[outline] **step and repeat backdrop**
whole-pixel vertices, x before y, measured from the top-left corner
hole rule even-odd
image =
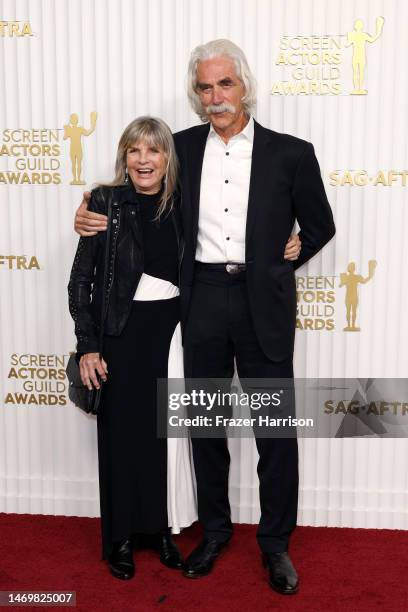
[[[190,51],[196,45],[215,38],[230,38],[243,48],[258,82],[257,121],[272,129],[313,141],[337,228],[336,238],[317,257],[297,271],[298,311],[294,370],[299,377],[407,378],[408,300],[407,266],[408,194],[408,65],[406,43],[408,4],[402,0],[77,0],[0,0],[0,512],[97,516],[99,511],[95,420],[83,414],[68,401],[65,367],[75,342],[66,289],[77,238],[73,231],[73,216],[85,190],[98,181],[112,179],[117,141],[125,125],[140,114],[160,115],[174,131],[200,123],[188,105],[185,89],[186,69]],[[408,444],[404,433],[392,438],[385,422],[381,438],[368,427],[363,437],[300,440],[301,483],[299,513],[300,524],[372,527],[408,528]],[[231,500],[234,521],[257,522],[259,515],[256,446],[248,440],[231,440]],[[391,385],[389,401],[403,411],[405,398],[394,396]],[[338,413],[347,415],[347,403],[333,406]]]

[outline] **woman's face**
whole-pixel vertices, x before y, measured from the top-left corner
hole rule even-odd
[[[163,151],[159,148],[152,145],[145,141],[139,141],[128,147],[126,159],[128,174],[137,191],[146,194],[153,194],[158,192],[161,188],[162,180],[166,172],[167,160]]]

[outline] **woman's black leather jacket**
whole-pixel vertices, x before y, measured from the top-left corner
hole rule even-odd
[[[109,298],[104,328],[104,334],[118,336],[124,327],[129,315],[134,295],[143,270],[143,243],[139,204],[132,184],[114,187],[99,187],[93,190],[89,210],[107,215],[108,203],[112,205],[111,233],[108,274]],[[68,288],[70,312],[75,322],[75,332],[77,339],[77,353],[98,352],[100,322],[102,307],[102,299],[103,273],[107,232],[99,232],[96,236],[80,238],[71,272]],[[179,201],[176,197],[171,213],[175,227],[178,242],[179,262],[181,262],[183,246],[181,235],[181,226],[179,214]]]

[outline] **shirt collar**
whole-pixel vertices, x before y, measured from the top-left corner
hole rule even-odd
[[[121,204],[126,202],[134,204],[138,202],[137,198],[137,194],[133,184],[129,178],[128,183],[126,183],[115,187],[116,193],[117,202]]]
[[[254,138],[254,120],[251,115],[247,124],[242,131],[232,137],[229,142],[243,138],[247,139],[252,145]],[[219,137],[212,124],[210,124],[210,128],[208,136],[210,138]]]

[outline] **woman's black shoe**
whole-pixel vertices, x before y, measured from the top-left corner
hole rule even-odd
[[[159,539],[160,562],[169,568],[174,569],[183,569],[184,565],[184,562],[180,552],[173,540],[171,534],[169,530],[159,533]]]
[[[114,544],[112,551],[108,558],[109,567],[112,575],[119,579],[126,580],[133,578],[135,571],[135,567],[133,557],[133,547],[130,539],[126,539]]]

